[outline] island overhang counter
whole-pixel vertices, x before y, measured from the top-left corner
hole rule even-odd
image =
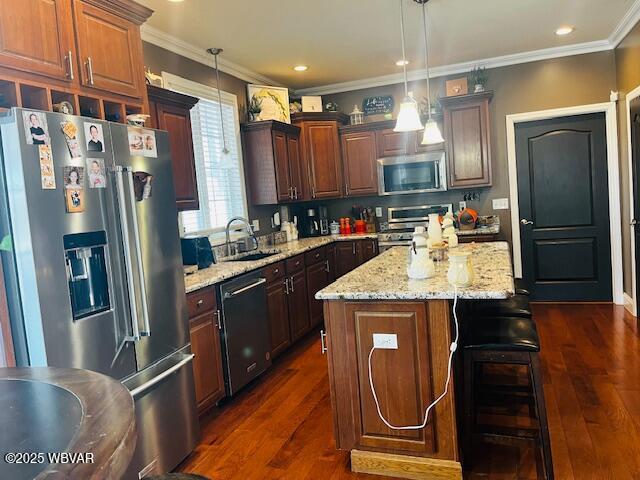
[[[513,295],[515,291],[509,245],[505,241],[467,245],[458,248],[471,250],[475,281],[470,287],[457,289],[449,285],[447,279],[448,261],[437,264],[435,277],[423,280],[410,280],[406,274],[408,247],[397,247],[391,249],[342,277],[315,295],[324,302],[324,316],[334,430],[337,449],[351,451],[352,471],[404,478],[462,479],[457,429],[457,419],[454,382],[451,377],[447,393],[431,410],[425,427],[413,429],[391,429],[381,418],[371,389],[369,370],[377,393],[380,413],[393,427],[422,425],[426,408],[443,393],[447,383],[450,349],[455,333],[452,311],[452,300],[492,300],[505,299]],[[373,334],[396,335],[397,349],[373,349]]]

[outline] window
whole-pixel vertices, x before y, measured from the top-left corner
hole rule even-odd
[[[214,233],[223,231],[229,219],[238,216],[247,217],[247,207],[241,149],[237,101],[236,96],[222,91],[222,112],[224,123],[224,131],[228,153],[223,153],[223,142],[218,98],[216,89],[163,72],[165,88],[200,98],[199,102],[191,111],[191,118],[200,210],[180,212],[181,222],[185,233]]]

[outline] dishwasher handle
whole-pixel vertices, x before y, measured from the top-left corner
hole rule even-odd
[[[225,298],[231,298],[245,292],[257,287],[267,282],[265,278],[260,278],[255,282],[251,284],[234,291],[229,292],[225,292],[224,297]]]

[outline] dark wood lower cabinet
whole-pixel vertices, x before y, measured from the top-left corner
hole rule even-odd
[[[336,243],[336,260],[335,277],[336,279],[356,268],[358,263],[357,259],[356,244],[354,241],[343,241]]]
[[[378,252],[377,240],[373,239],[367,239],[358,241],[356,247],[358,258],[358,265],[362,264],[368,261],[377,256]]]
[[[323,261],[309,266],[306,269],[306,274],[308,293],[308,299],[310,318],[310,324],[312,328],[322,323],[323,319],[323,301],[315,299],[315,294],[320,290],[329,285],[330,279],[328,265],[327,261]]]
[[[310,325],[308,302],[308,291],[305,270],[303,269],[289,277],[289,293],[288,297],[289,319],[292,341],[296,341],[309,331]]]
[[[215,310],[190,319],[190,332],[192,352],[195,356],[193,362],[194,377],[196,400],[199,413],[203,412],[212,406],[225,395],[225,390],[222,363],[220,336],[220,331],[218,327],[218,316]]]
[[[291,345],[291,339],[289,319],[288,301],[284,278],[280,278],[267,284],[267,304],[271,338],[271,352],[272,358],[276,357]]]

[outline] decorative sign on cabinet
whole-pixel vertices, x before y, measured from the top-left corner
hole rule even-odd
[[[363,110],[365,116],[383,114],[388,114],[393,112],[394,106],[394,99],[390,94],[385,96],[379,96],[367,97],[363,100],[362,104]]]

